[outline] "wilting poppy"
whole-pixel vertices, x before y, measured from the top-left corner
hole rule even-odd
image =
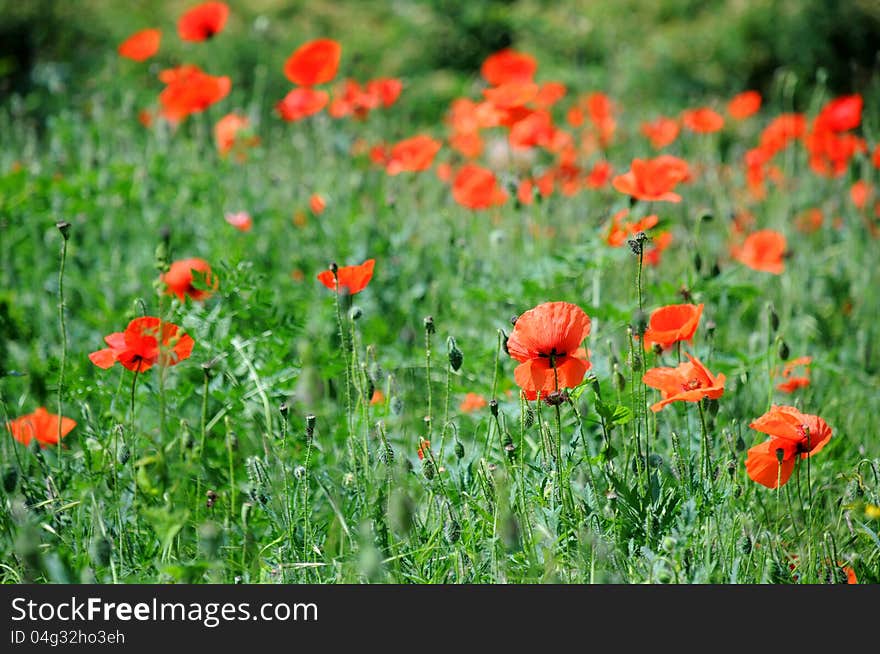
[[[414,172],[427,170],[432,164],[435,156],[442,146],[441,142],[427,135],[420,134],[397,143],[391,147],[389,158],[385,164],[386,172],[390,175],[396,175],[402,172]]]
[[[319,194],[315,193],[310,196],[309,203],[310,208],[313,214],[318,215],[322,214],[326,207],[326,200]]]
[[[688,164],[679,158],[667,156],[647,160],[633,159],[630,171],[615,177],[612,182],[615,189],[622,193],[629,195],[637,199],[647,201],[657,201],[680,202],[682,197],[672,191],[678,183],[686,180],[688,176]]]
[[[240,231],[247,232],[252,229],[253,221],[251,216],[247,212],[241,211],[243,212],[227,212],[224,217],[228,223]]]
[[[35,439],[42,448],[59,443],[59,435],[64,438],[77,424],[73,419],[49,413],[44,406],[31,413],[6,422],[6,428],[15,440],[27,446]]]
[[[218,281],[212,273],[210,265],[204,260],[197,257],[173,262],[167,272],[163,275],[162,280],[166,286],[166,293],[175,295],[182,301],[186,295],[196,301],[202,301],[211,295],[213,291],[209,289],[199,289],[194,286],[195,273],[208,286],[216,289]]]
[[[852,95],[839,97],[831,100],[821,110],[815,121],[815,127],[817,131],[827,130],[833,132],[841,132],[854,129],[860,125],[863,105],[863,97],[857,93]]]
[[[652,121],[642,123],[640,128],[643,135],[647,137],[655,149],[661,149],[674,142],[678,136],[680,129],[678,121],[674,119],[661,116]]]
[[[810,371],[809,366],[812,361],[811,357],[806,356],[794,359],[786,363],[782,370],[782,376],[786,381],[777,384],[777,389],[786,393],[791,393],[800,388],[807,387],[810,383]],[[799,375],[794,374],[798,368],[803,368],[803,373]]]
[[[498,86],[510,82],[531,82],[537,69],[537,63],[533,56],[510,49],[504,49],[489,56],[483,63],[481,69],[481,74],[488,83],[494,86]]]
[[[375,259],[370,259],[359,265],[339,267],[335,277],[332,270],[325,270],[318,274],[317,279],[326,287],[332,290],[337,290],[336,282],[338,280],[338,289],[345,289],[349,295],[353,295],[365,289],[372,277],[375,263]]]
[[[806,458],[820,452],[829,441],[832,435],[832,430],[823,419],[818,416],[802,413],[794,407],[773,405],[769,411],[751,423],[750,427],[760,432],[770,435],[771,439],[749,449],[745,464],[749,477],[754,481],[772,489],[785,484],[792,474],[797,457]]]
[[[180,333],[179,326],[156,317],[141,317],[131,321],[124,332],[112,333],[104,339],[110,347],[91,353],[88,358],[100,368],[108,369],[118,362],[124,367],[132,371],[145,372],[154,365],[173,366],[188,358],[194,346],[194,340],[188,335]]]
[[[145,61],[155,55],[160,46],[161,38],[161,31],[157,29],[145,29],[137,32],[128,37],[125,41],[118,46],[118,53],[123,57],[139,62]]]
[[[753,115],[760,109],[762,101],[761,95],[756,91],[751,90],[740,93],[730,100],[727,106],[727,113],[733,118],[737,120],[743,120]]]
[[[507,193],[499,186],[496,176],[492,171],[474,164],[466,164],[459,170],[454,179],[452,192],[456,202],[463,206],[473,209],[484,209],[503,204],[507,198]]]
[[[337,41],[326,38],[321,38],[303,44],[286,60],[284,67],[284,75],[292,82],[301,86],[308,87],[328,82],[336,76],[341,56],[341,46]]]
[[[307,88],[295,88],[276,104],[276,111],[282,119],[289,122],[297,121],[320,112],[328,104],[329,96],[326,91]]]
[[[653,412],[658,412],[668,404],[678,401],[699,402],[705,397],[711,399],[717,399],[723,395],[725,379],[725,374],[713,375],[698,359],[687,352],[688,361],[680,364],[676,368],[666,367],[658,367],[647,370],[643,376],[642,381],[648,386],[660,390],[663,399],[650,407]]]
[[[201,42],[211,38],[223,30],[227,21],[229,13],[229,8],[224,2],[207,2],[187,10],[180,18],[178,24],[178,34],[183,41]]]
[[[515,381],[529,397],[545,396],[556,391],[577,386],[591,366],[584,349],[580,346],[590,333],[591,320],[579,306],[566,302],[547,302],[527,311],[518,317],[507,343],[507,348],[511,357],[520,362],[514,372]]]
[[[487,401],[483,396],[472,392],[468,392],[458,408],[465,413],[471,413],[487,406]]]
[[[699,324],[704,305],[682,304],[676,304],[658,308],[650,316],[647,329],[644,334],[644,348],[649,349],[655,344],[667,349],[677,342],[691,342]]]
[[[777,231],[770,229],[756,231],[748,236],[741,245],[734,245],[731,249],[731,254],[734,259],[755,270],[777,274],[784,272],[784,258],[787,246],[787,242],[784,235]]]
[[[194,113],[199,113],[227,96],[231,88],[230,77],[209,75],[193,64],[186,64],[179,67],[162,71],[159,75],[160,80],[166,84],[166,88],[160,93],[159,98],[163,116],[172,121],[179,121]]]
[[[214,130],[215,144],[221,156],[225,156],[236,146],[250,147],[259,144],[259,138],[255,136],[248,136],[241,138],[242,133],[246,134],[250,126],[249,118],[234,113],[230,113],[220,119],[215,125]],[[242,160],[245,156],[243,150],[239,150],[238,155]]]
[[[697,133],[711,133],[716,132],[722,129],[724,124],[724,119],[720,114],[708,107],[703,107],[695,109],[686,110],[681,113],[681,120],[683,125],[690,130]]]

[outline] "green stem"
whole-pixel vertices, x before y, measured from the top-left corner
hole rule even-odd
[[[61,333],[62,347],[57,396],[58,413],[59,417],[58,423],[58,457],[60,462],[63,450],[61,445],[62,431],[62,421],[60,418],[63,414],[63,392],[65,379],[68,344],[66,320],[65,310],[66,306],[64,292],[64,274],[66,265],[67,249],[67,237],[63,235],[58,282],[59,294],[58,313]]]

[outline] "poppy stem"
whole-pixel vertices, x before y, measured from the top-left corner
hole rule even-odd
[[[67,254],[67,246],[69,235],[69,224],[62,221],[57,224],[62,234],[62,242],[58,283],[58,289],[59,297],[58,310],[62,347],[57,393],[58,415],[58,458],[60,463],[63,450],[61,443],[62,436],[63,394],[65,378],[68,344],[66,320],[66,306],[63,286]]]
[[[704,484],[709,479],[711,471],[711,463],[709,449],[709,437],[702,400],[697,401],[701,425],[702,444],[701,459],[701,470]]]
[[[339,292],[339,282],[337,273],[334,272],[335,293],[334,294],[335,308],[340,341],[343,352],[343,358],[345,362],[345,384],[346,406],[347,420],[349,436],[349,447],[351,451],[352,459],[352,463],[354,463],[354,451],[351,442],[354,435],[351,390],[351,377],[350,362],[346,337],[342,319]]]

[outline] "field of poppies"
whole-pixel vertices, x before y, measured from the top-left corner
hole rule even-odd
[[[785,74],[771,87],[686,103],[622,103],[606,89],[577,85],[577,63],[559,82],[527,48],[504,47],[484,58],[435,124],[421,124],[406,105],[414,80],[378,74],[357,78],[341,32],[292,40],[286,58],[261,60],[252,78],[238,80],[218,66],[233,6],[210,1],[144,26],[106,53],[106,69],[88,100],[35,121],[14,97],[0,109],[0,418],[6,429],[0,441],[0,578],[3,582],[360,583],[880,583],[880,295],[880,119],[876,84],[841,95],[814,83],[807,93]],[[285,93],[266,96],[281,79]]]

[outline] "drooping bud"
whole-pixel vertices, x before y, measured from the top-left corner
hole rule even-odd
[[[69,240],[69,238],[71,227],[70,223],[64,220],[56,222],[56,226],[59,230],[62,236],[65,241]]]
[[[458,348],[456,340],[454,337],[450,336],[447,340],[448,357],[450,366],[452,370],[457,372],[460,369],[463,362],[463,352]]]
[[[462,459],[465,454],[465,450],[463,444],[458,440],[456,440],[454,446],[454,453],[458,459]]]
[[[781,360],[784,361],[788,360],[790,353],[789,347],[784,340],[780,339],[778,349],[778,355]]]

